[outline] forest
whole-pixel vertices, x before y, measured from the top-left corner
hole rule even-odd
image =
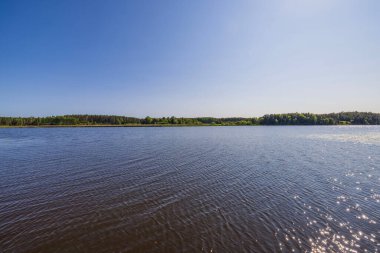
[[[380,125],[380,113],[362,112],[342,112],[338,113],[321,114],[305,113],[268,114],[261,117],[244,118],[240,117],[223,118],[203,117],[190,118],[176,117],[165,117],[157,118],[149,117],[141,118],[111,115],[70,115],[42,117],[0,117],[0,126],[182,126],[187,126],[218,125],[222,126],[245,125]]]

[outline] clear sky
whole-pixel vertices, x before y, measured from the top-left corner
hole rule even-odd
[[[31,0],[0,0],[0,116],[37,116],[71,114],[112,114],[142,117],[148,116],[260,116],[265,113],[364,111],[380,112],[380,0],[263,0],[259,1],[217,0],[175,0],[171,1],[117,0],[106,1],[54,0],[35,1]]]

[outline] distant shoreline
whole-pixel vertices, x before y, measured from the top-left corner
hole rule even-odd
[[[196,117],[192,118],[178,117],[173,116],[169,117],[154,118],[148,116],[144,118],[140,118],[124,116],[110,115],[70,115],[39,117],[4,117],[0,116],[0,127],[172,127],[177,126],[181,127],[192,126],[234,126],[279,125],[380,125],[380,113],[364,112],[342,112],[338,113],[321,114],[305,113],[268,114],[261,117],[253,117],[249,118],[239,117],[227,117],[223,118],[205,117]]]
[[[36,125],[16,126],[10,126],[0,125],[0,128],[61,128],[59,127],[67,128],[71,127],[73,128],[77,128],[106,127],[192,127],[213,126],[224,126],[222,125],[215,125],[207,124],[209,125],[204,124],[200,125],[177,125],[165,124],[167,125],[161,124],[138,124],[140,125],[134,124],[116,125],[110,124],[100,125],[102,124],[97,124],[95,125]],[[230,126],[234,126],[236,125],[232,125]]]
[[[325,127],[338,126],[342,127],[363,126],[380,126],[376,124],[369,124],[363,125],[365,124],[359,125],[360,124],[352,125],[345,124],[337,125],[214,125],[210,124],[206,125],[207,124],[199,125],[160,125],[156,124],[148,125],[144,125],[139,125],[50,125],[28,126],[4,126],[0,125],[0,129],[19,128],[102,128],[100,127],[109,128],[145,128],[162,128],[160,127],[167,128],[182,127],[186,128],[187,127],[237,127],[241,126],[252,127],[289,127],[302,126],[309,127],[318,126]]]

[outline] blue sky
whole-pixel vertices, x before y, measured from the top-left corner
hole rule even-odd
[[[202,0],[144,1],[109,1],[49,0],[41,1],[1,0],[0,5],[0,115],[17,116],[37,116],[71,114],[112,114],[142,117],[149,116],[259,116],[266,113],[309,112],[320,113],[358,110],[380,112],[380,1],[355,0],[330,0],[206,1]]]

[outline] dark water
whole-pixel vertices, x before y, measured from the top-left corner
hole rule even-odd
[[[377,252],[380,247],[380,127],[195,127],[173,128],[65,128],[43,129],[0,129],[0,252],[251,252]]]

